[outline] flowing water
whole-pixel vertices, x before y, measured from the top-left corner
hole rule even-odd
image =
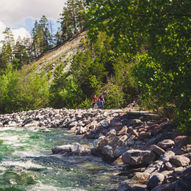
[[[88,140],[75,136],[62,129],[53,129],[49,130],[32,128],[28,129],[24,128],[8,127],[1,127],[0,130],[0,191],[67,191],[82,191],[107,190],[108,187],[112,188],[120,180],[114,176],[115,171],[114,167],[101,161],[99,158],[89,156],[77,157],[65,157],[61,155],[51,155],[51,148],[55,146],[77,142],[81,144],[92,145]]]

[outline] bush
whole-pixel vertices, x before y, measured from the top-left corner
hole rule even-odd
[[[113,82],[109,82],[103,87],[102,91],[104,92],[105,103],[104,107],[109,109],[112,108],[119,108],[123,106],[124,104],[124,94],[121,88],[117,85],[112,83]]]

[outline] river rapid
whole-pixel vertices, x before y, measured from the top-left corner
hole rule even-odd
[[[0,191],[74,191],[84,191],[105,190],[113,188],[120,180],[116,176],[117,170],[111,165],[105,163],[99,158],[91,156],[75,156],[65,157],[61,155],[52,155],[51,150],[54,146],[69,144],[76,142],[91,147],[92,143],[80,136],[73,135],[69,132],[63,129],[30,128],[12,127],[0,127]]]

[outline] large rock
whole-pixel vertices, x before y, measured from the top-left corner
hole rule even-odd
[[[191,189],[191,167],[190,167],[186,169],[182,174],[180,179],[176,181],[175,187],[175,191],[190,191]]]
[[[180,167],[188,166],[190,162],[190,159],[182,155],[174,155],[176,156],[172,156],[170,159],[170,162],[175,165],[175,166]]]
[[[164,179],[165,178],[163,174],[158,173],[154,175],[149,179],[149,180],[147,184],[148,191],[149,190],[151,190],[157,186],[163,183]]]
[[[102,151],[102,155],[103,159],[107,161],[108,162],[110,162],[114,160],[114,155],[113,148],[111,146],[107,145],[103,147]]]
[[[117,158],[121,156],[124,152],[126,152],[127,149],[125,147],[121,146],[119,147],[117,147],[114,151],[114,157]]]
[[[134,183],[146,183],[144,182],[148,181],[149,177],[150,179],[150,174],[145,172],[136,172],[132,179],[130,180]]]
[[[152,151],[159,156],[160,156],[165,153],[165,150],[164,150],[158,146],[156,145],[152,145],[151,148]]]
[[[173,151],[167,151],[167,153],[166,151],[162,157],[161,156],[162,161],[167,162],[169,162],[170,158],[176,155],[175,154]]]
[[[158,186],[151,190],[154,191],[175,191],[175,183],[170,183],[172,184],[163,184]]]
[[[121,182],[118,188],[118,191],[133,191],[131,186],[127,183],[126,182],[122,182],[122,184]]]
[[[71,155],[78,155],[76,156],[81,155],[79,156],[84,155],[89,155],[90,153],[90,151],[84,147],[82,146],[78,143],[74,143],[73,145],[67,145],[57,146],[53,148],[52,149],[52,153],[55,154]]]
[[[148,165],[149,164],[155,159],[155,155],[152,151],[148,150],[144,150],[132,149],[127,151],[122,155],[122,159],[124,163],[132,166],[144,165]]]
[[[175,144],[173,140],[170,139],[166,139],[162,141],[157,144],[158,146],[164,149],[167,149],[173,147]]]

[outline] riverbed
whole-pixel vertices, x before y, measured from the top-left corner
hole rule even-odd
[[[120,182],[121,177],[117,178],[117,169],[112,165],[105,163],[99,158],[91,156],[72,156],[52,155],[51,149],[55,146],[69,144],[77,142],[88,147],[92,147],[92,142],[79,136],[73,135],[69,131],[62,129],[31,128],[12,127],[0,127],[0,191],[40,191],[84,191],[105,190],[113,188]]]

